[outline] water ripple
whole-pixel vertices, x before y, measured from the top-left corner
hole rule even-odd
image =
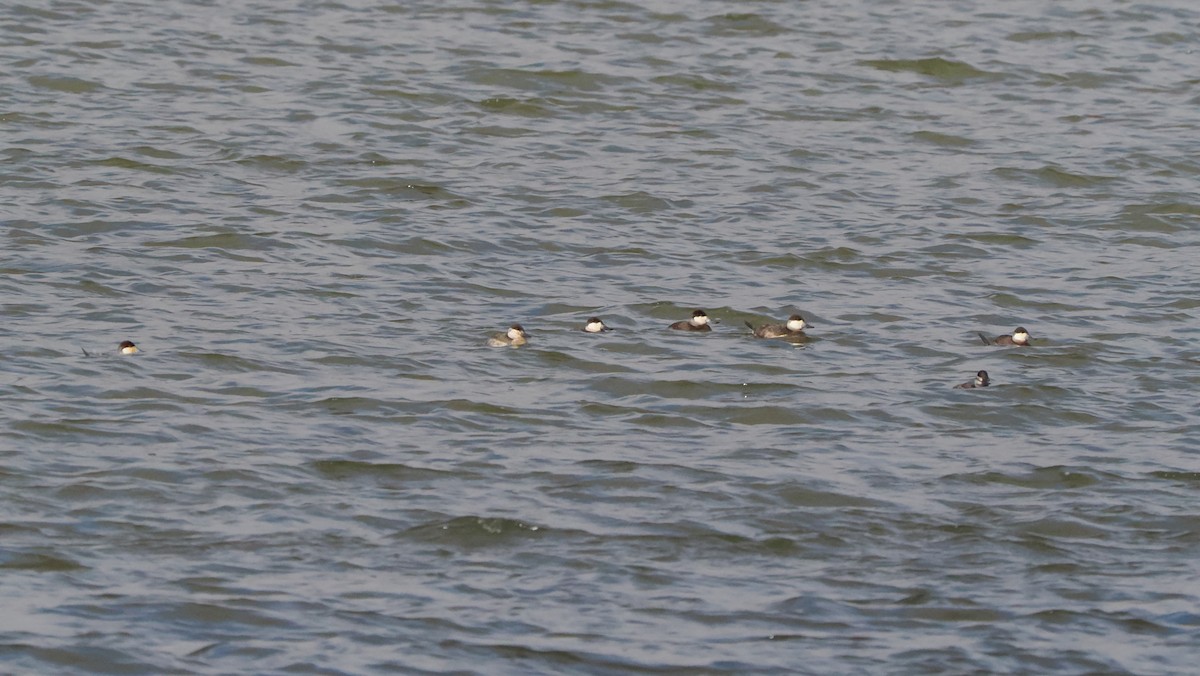
[[[1194,71],[1195,8],[1174,0],[1151,7],[784,3],[633,5],[625,3],[331,3],[223,8],[170,0],[138,7],[134,24],[126,3],[0,7],[4,204],[1,208],[0,480],[8,507],[0,523],[5,667],[21,673],[462,672],[526,673],[791,672],[1188,672],[1196,636],[1197,328]],[[779,321],[796,311],[814,325],[804,343],[752,339],[743,322]],[[484,338],[519,321],[532,336],[520,349],[487,348]],[[720,322],[705,336],[666,329],[698,307]],[[1033,332],[1030,349],[983,344],[1019,325]],[[952,390],[983,368],[993,377],[987,389]],[[617,330],[598,336],[579,331],[596,314]],[[128,338],[144,350],[130,359],[114,351]]]

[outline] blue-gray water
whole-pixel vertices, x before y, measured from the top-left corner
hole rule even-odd
[[[0,673],[216,673],[1190,673],[1200,653],[1200,418],[1197,414],[1200,197],[1200,10],[1191,2],[614,2],[271,2],[115,1],[0,5]],[[814,325],[807,345],[753,340],[742,323],[781,319],[796,310]],[[534,339],[521,349],[483,347],[488,333],[521,321]],[[722,320],[710,336],[664,330],[697,307]],[[1020,324],[1036,338],[1032,349],[986,347],[975,334],[1001,335]],[[951,390],[982,368],[994,378],[987,390]],[[577,330],[594,313],[618,330],[598,337]],[[115,356],[120,340],[134,339],[143,355]]]

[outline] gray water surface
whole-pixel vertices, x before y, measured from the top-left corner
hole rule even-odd
[[[1200,656],[1199,252],[1200,11],[1189,2],[564,2],[111,2],[0,5],[0,497],[0,673],[1189,673]],[[754,340],[742,322],[778,321],[795,311],[815,325],[804,344]],[[533,336],[521,349],[484,347],[485,336],[519,321]],[[707,336],[665,330],[698,307],[722,322]],[[1034,347],[1010,350],[981,343],[1023,325]],[[994,382],[984,390],[951,390],[982,368]],[[593,313],[617,330],[599,336],[578,331]],[[142,355],[116,355],[122,339],[138,342]]]

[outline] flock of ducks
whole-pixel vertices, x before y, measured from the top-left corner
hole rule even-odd
[[[790,342],[803,342],[808,339],[804,331],[810,327],[800,314],[792,314],[783,324],[763,324],[756,327],[749,322],[744,322],[756,338],[764,339],[784,339]],[[518,347],[529,343],[529,335],[520,324],[514,324],[506,331],[493,334],[487,340],[486,345],[493,347]],[[991,338],[982,333],[977,334],[986,345],[1026,347],[1030,345],[1031,336],[1024,327],[1017,327],[1012,333]],[[711,321],[706,312],[696,309],[690,318],[670,324],[668,329],[697,332],[708,332],[712,330]],[[954,386],[954,389],[972,389],[990,386],[990,379],[986,370],[979,370],[972,380]],[[588,333],[600,333],[612,331],[599,317],[590,317],[581,329]],[[132,341],[126,340],[117,345],[119,354],[131,355],[141,351]],[[84,355],[91,356],[85,349]]]
[[[810,327],[800,314],[792,314],[783,324],[763,324],[757,327],[747,321],[746,325],[758,339],[784,339],[790,342],[802,342],[808,339],[804,331]],[[493,347],[519,347],[529,342],[529,335],[520,324],[514,324],[506,331],[493,334],[487,340],[486,345]],[[1017,327],[1012,333],[991,338],[982,333],[978,334],[984,344],[989,345],[1025,347],[1030,345],[1030,335],[1024,327]],[[696,309],[690,318],[670,324],[668,329],[697,332],[710,332],[712,322],[705,311]],[[972,389],[990,386],[990,379],[987,371],[980,369],[972,380],[954,386],[954,389]],[[598,317],[590,317],[581,330],[590,333],[601,333],[613,330]]]
[[[792,314],[783,324],[763,324],[756,327],[748,321],[744,322],[755,337],[763,339],[784,339],[790,342],[803,342],[808,339],[804,329],[811,328],[800,314]],[[485,343],[492,347],[518,347],[529,343],[529,335],[520,324],[513,324],[507,331],[492,334]],[[982,333],[977,334],[986,345],[1026,347],[1030,345],[1031,336],[1024,327],[1017,327],[1012,333],[991,338]],[[697,332],[710,332],[712,322],[705,311],[696,309],[690,318],[670,324],[668,329]],[[972,389],[990,386],[990,379],[986,370],[979,370],[972,380],[954,386],[954,389]],[[590,317],[581,329],[588,333],[600,333],[612,331],[599,317]],[[118,353],[122,355],[132,355],[141,351],[132,341],[124,340],[118,346]],[[85,356],[93,356],[85,350]]]

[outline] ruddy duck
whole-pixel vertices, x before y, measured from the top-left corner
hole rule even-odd
[[[675,322],[669,326],[670,329],[690,331],[711,331],[711,327],[709,324],[709,318],[703,310],[695,310],[690,320]]]
[[[985,344],[991,345],[1012,346],[1029,346],[1030,342],[1030,335],[1024,327],[1017,327],[1011,335],[1002,335],[990,340],[983,332],[978,334]]]
[[[123,355],[131,355],[140,352],[139,348],[131,341],[125,340],[120,343],[118,347],[119,353]]]
[[[962,383],[954,387],[954,389],[969,389],[986,387],[990,384],[990,380],[988,374],[985,370],[978,371],[974,380]]]
[[[596,317],[590,317],[587,321],[583,329],[583,331],[591,333],[596,333],[612,331],[612,329],[604,324],[600,318]]]
[[[806,338],[804,331],[808,326],[802,316],[793,313],[784,324],[765,324],[755,328],[748,320],[744,323],[752,330],[754,335],[759,338]]]
[[[487,341],[487,346],[498,347],[510,346],[517,347],[528,343],[528,335],[521,325],[515,323],[505,332],[496,333],[489,337]]]

